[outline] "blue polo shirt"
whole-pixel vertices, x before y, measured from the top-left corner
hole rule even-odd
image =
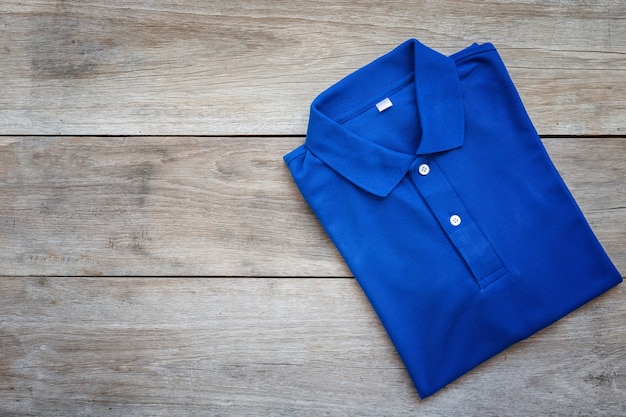
[[[333,241],[378,314],[422,398],[432,394],[451,381],[511,345],[535,333],[623,280],[605,253],[546,152],[493,44],[473,45],[447,58],[415,40],[410,40],[327,89],[312,102],[306,142],[284,158],[301,193]]]

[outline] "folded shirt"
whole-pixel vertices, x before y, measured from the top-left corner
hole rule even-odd
[[[297,186],[350,268],[384,325],[421,397],[429,396],[480,363],[543,328],[622,281],[549,158],[496,49],[490,44],[476,44],[447,57],[412,39],[331,86],[312,102],[306,142],[284,157]]]

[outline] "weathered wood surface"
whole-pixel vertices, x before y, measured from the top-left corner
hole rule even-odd
[[[623,274],[626,269],[626,4],[621,1],[416,1],[372,2],[356,0],[307,2],[287,1],[22,1],[5,0],[0,5],[0,414],[1,415],[156,415],[340,415],[344,416],[467,415],[626,415],[626,290],[621,285],[531,338],[502,353],[430,398],[420,401],[375,314],[289,177],[280,157],[304,140],[309,102],[324,88],[411,36],[447,54],[476,42],[493,42],[500,51],[549,152],[604,247]],[[137,275],[177,276],[146,279]]]
[[[5,275],[161,275],[256,276],[349,276],[349,271],[299,194],[282,159],[282,155],[300,144],[304,138],[217,138],[177,137],[105,138],[81,137],[0,137],[0,259]],[[553,138],[544,140],[555,163],[610,256],[621,270],[626,270],[626,140],[615,138]]]
[[[293,416],[453,416],[624,415],[626,380],[625,341],[626,287],[619,286],[533,337],[522,342],[451,384],[442,394],[420,401],[401,362],[355,280],[343,278],[329,279],[42,278],[5,278],[0,289],[0,344],[2,351],[0,358],[0,415],[27,415],[170,416],[174,415]]]
[[[3,0],[0,6],[0,123],[4,134],[119,134],[165,135],[304,134],[308,107],[312,97],[352,70],[358,68],[411,36],[448,54],[475,42],[493,42],[499,49],[541,134],[625,134],[626,130],[626,53],[626,4],[621,1],[436,1],[373,2],[356,0],[303,2],[286,0],[267,2],[244,0],[223,2],[191,1],[29,1]]]

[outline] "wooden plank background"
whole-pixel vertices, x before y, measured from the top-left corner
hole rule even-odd
[[[385,333],[354,279],[293,185],[281,156],[304,141],[309,103],[321,90],[412,36],[447,54],[478,41],[495,43],[550,154],[610,257],[623,273],[626,268],[626,6],[622,1],[384,1],[339,0],[312,2],[284,1],[3,1],[0,6],[0,265],[0,415],[236,415],[343,416],[444,415],[626,415],[626,292],[621,285],[534,336],[507,350],[426,400],[420,400]]]

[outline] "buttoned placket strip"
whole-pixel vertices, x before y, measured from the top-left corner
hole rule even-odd
[[[474,276],[477,284],[481,290],[508,274],[507,270],[489,241],[477,225],[450,182],[436,161],[436,157],[419,157],[414,163],[410,170],[412,180],[416,190],[421,195],[442,228]]]

